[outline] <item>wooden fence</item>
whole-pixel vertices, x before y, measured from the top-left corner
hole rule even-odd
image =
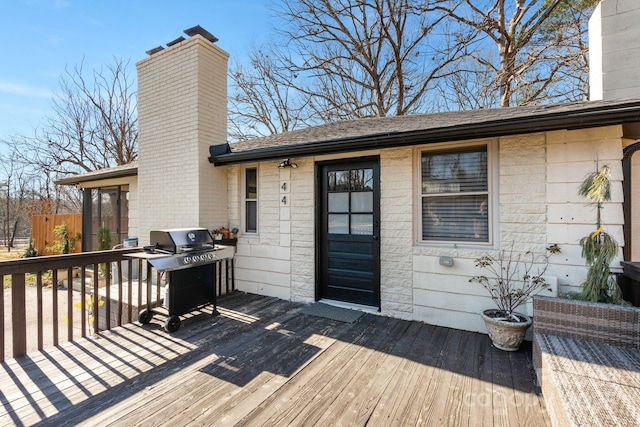
[[[54,228],[59,225],[66,224],[68,233],[71,239],[75,239],[74,245],[71,251],[75,253],[81,252],[82,244],[82,240],[75,238],[82,233],[82,214],[60,214],[58,215],[35,215],[31,217],[31,236],[34,241],[34,246],[40,255],[53,255],[57,254],[47,249],[61,239],[54,234]]]

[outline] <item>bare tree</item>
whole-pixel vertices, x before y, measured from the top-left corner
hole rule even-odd
[[[492,108],[499,104],[499,91],[492,70],[480,64],[471,57],[466,57],[461,60],[451,65],[451,71],[446,78],[441,81],[438,87],[439,98],[437,102],[440,109],[445,111],[460,110],[471,110],[487,108]]]
[[[35,165],[27,165],[22,162],[20,154],[8,148],[0,154],[0,221],[1,225],[0,234],[9,252],[13,248],[16,237],[22,237],[30,235],[31,215],[77,212],[81,209],[80,193],[71,187],[58,186],[54,185],[56,174],[45,170],[41,170]]]
[[[3,181],[0,185],[4,198],[2,206],[2,232],[8,252],[14,247],[14,243],[18,229],[22,222],[28,223],[29,218],[24,215],[24,206],[26,202],[27,186],[30,181],[27,170],[20,165],[16,158],[15,152],[10,152],[0,157],[0,171]]]
[[[137,123],[136,96],[131,78],[127,69],[130,62],[115,58],[113,63],[86,76],[82,64],[66,70],[66,75],[60,80],[60,90],[55,96],[53,102],[53,115],[48,117],[45,124],[35,131],[35,136],[17,136],[11,139],[18,152],[22,153],[24,162],[38,166],[43,170],[67,175],[92,171],[103,168],[129,163],[137,159]]]
[[[292,51],[290,68],[298,78],[294,83],[296,88],[309,99],[309,105],[321,122],[372,116],[402,115],[430,110],[429,89],[446,74],[447,66],[461,56],[468,41],[462,32],[455,37],[443,37],[439,30],[444,16],[433,12],[425,13],[421,3],[409,0],[282,0],[276,13],[288,23],[280,30],[285,38],[285,45]]]
[[[229,137],[233,140],[240,141],[254,137],[270,135],[289,131],[313,122],[310,113],[306,99],[291,85],[291,81],[298,77],[283,65],[289,61],[277,58],[283,53],[277,52],[268,47],[253,47],[248,56],[248,65],[236,64],[234,68],[230,73],[230,79],[233,85],[233,94],[229,99]]]
[[[585,32],[589,14],[598,0],[438,0],[433,4],[428,4],[428,10],[436,9],[450,16],[463,30],[474,29],[483,37],[476,37],[468,47],[468,53],[480,64],[493,72],[495,85],[500,95],[500,106],[506,107],[514,103],[519,105],[552,100],[573,100],[586,90],[583,81],[586,71],[583,67],[586,56]],[[497,50],[497,56],[486,53],[492,49]]]

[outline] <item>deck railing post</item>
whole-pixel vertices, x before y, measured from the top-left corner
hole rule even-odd
[[[12,274],[11,292],[12,298],[12,322],[13,344],[13,357],[20,357],[26,355],[26,308],[25,274]]]
[[[67,341],[73,341],[73,286],[73,270],[71,266],[67,270],[67,317],[66,321],[67,325]]]
[[[5,345],[5,332],[4,315],[5,311],[4,292],[4,275],[0,275],[0,283],[2,283],[3,288],[3,292],[0,296],[0,361],[3,361],[5,357],[5,353],[4,349]]]
[[[125,295],[124,282],[123,255],[141,251],[139,247],[94,253],[87,253],[56,255],[10,260],[0,262],[0,282],[11,280],[11,288],[4,291],[0,298],[0,363],[8,357],[19,357],[27,354],[28,348],[41,350],[51,345],[56,346],[61,342],[71,341],[81,336],[97,333],[100,329],[100,314],[104,315],[106,329],[111,329],[111,321],[119,325],[123,324]],[[130,323],[134,306],[132,271],[134,264],[142,271],[142,259],[137,265],[129,258],[126,263],[128,270],[126,285],[128,289],[127,301]],[[100,264],[110,266],[112,262],[117,262],[119,266],[117,273],[108,271],[104,283],[106,287],[106,301],[102,300],[98,292],[103,282],[98,277]],[[77,267],[80,272],[79,304],[75,303],[76,293],[73,288],[73,274]],[[118,279],[117,301],[111,301],[111,297],[116,297],[116,292],[109,288]],[[59,291],[59,286],[66,280],[68,284],[66,292]],[[94,269],[93,280],[89,280],[88,267]],[[11,313],[10,322],[5,322],[5,316]],[[36,285],[32,293],[26,285]],[[139,290],[143,288],[139,277]],[[138,300],[142,297],[142,292],[138,292]],[[74,308],[79,305],[79,314]],[[51,281],[51,289],[47,288]]]
[[[92,335],[97,334],[99,330],[99,303],[100,297],[98,292],[99,288],[99,264],[95,263],[93,267],[94,268],[93,281],[93,286],[92,309],[93,316],[92,323]]]

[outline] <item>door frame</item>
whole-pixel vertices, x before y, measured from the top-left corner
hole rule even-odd
[[[321,277],[323,273],[324,249],[327,240],[323,234],[324,209],[323,208],[325,195],[323,191],[323,170],[325,166],[331,166],[343,164],[346,166],[355,168],[359,164],[366,162],[374,162],[374,194],[374,228],[373,232],[374,248],[374,291],[377,303],[369,307],[375,307],[379,312],[381,308],[381,247],[380,240],[381,218],[381,209],[380,188],[381,184],[380,169],[380,155],[374,155],[372,156],[335,159],[315,162],[314,168],[315,210],[315,278],[314,300],[319,301],[322,295],[321,290],[322,282]]]

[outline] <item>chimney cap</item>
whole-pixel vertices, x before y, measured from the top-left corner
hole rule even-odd
[[[146,52],[148,55],[152,55],[158,52],[163,50],[165,48],[161,46],[158,46],[154,48],[146,51]]]
[[[190,37],[194,36],[194,35],[198,34],[202,36],[206,39],[213,43],[217,42],[219,38],[217,38],[199,25],[184,30],[184,33]]]
[[[185,40],[186,39],[182,36],[177,37],[179,38],[174,39],[174,40],[167,43],[167,47],[170,47]]]

